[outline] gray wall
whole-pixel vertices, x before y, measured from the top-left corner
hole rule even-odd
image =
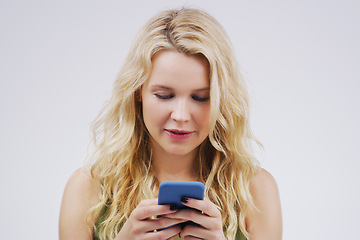
[[[96,1],[92,0],[50,1],[1,0],[0,5],[0,180],[1,187],[0,210],[0,230],[2,239],[58,239],[58,217],[63,189],[71,173],[83,164],[88,150],[90,124],[110,94],[113,82],[135,34],[148,18],[160,10],[174,7],[189,6],[202,8],[217,18],[227,31],[235,47],[240,66],[248,85],[251,96],[253,130],[265,147],[265,151],[257,154],[264,167],[272,173],[277,181],[280,189],[284,221],[284,239],[354,239],[359,235],[358,218],[360,214],[359,177],[358,170],[360,166],[357,147],[359,146],[359,83],[360,1],[297,0],[293,1],[204,1]]]

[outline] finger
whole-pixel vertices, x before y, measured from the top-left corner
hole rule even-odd
[[[202,213],[197,210],[191,209],[182,209],[178,211],[177,212],[167,216],[168,218],[185,219],[189,220],[197,224],[206,229],[211,230],[221,230],[222,228],[222,220],[221,215],[219,212],[219,217],[213,217]]]
[[[140,206],[144,206],[157,205],[158,201],[158,198],[153,198],[155,199],[149,199],[143,200],[137,205]]]
[[[183,198],[182,201],[182,203],[186,206],[196,209],[209,216],[213,217],[217,217],[221,216],[221,214],[216,205],[206,198],[203,199],[205,200],[201,200],[190,198]]]
[[[176,225],[185,221],[187,220],[179,219],[172,219],[164,217],[160,218],[148,219],[146,220],[136,221],[132,228],[133,228],[132,231],[136,233],[150,233],[159,230],[164,230],[168,228],[172,228],[172,226],[176,226]]]
[[[179,224],[188,221],[185,219],[173,219],[165,217],[163,217],[161,218],[155,219],[151,221],[152,223],[153,229],[161,230],[161,231],[168,228],[171,228],[178,225]]]
[[[179,226],[175,226],[170,228],[162,230],[163,231],[156,231],[150,232],[146,234],[144,240],[161,239],[171,239],[174,237],[178,236],[179,232],[181,231],[181,227]]]
[[[208,229],[218,229],[221,224],[221,219],[219,218],[211,217],[207,215],[203,214],[198,211],[191,209],[184,209],[165,217],[169,218],[180,219],[186,219],[187,221],[191,221],[199,225],[203,228]]]
[[[183,239],[188,240],[203,240],[203,238],[199,238],[191,236],[185,236],[187,237]]]
[[[149,219],[159,215],[169,214],[173,213],[177,211],[176,209],[170,209],[170,205],[150,205],[146,206],[139,206],[133,211],[133,215],[136,219],[141,220]]]
[[[203,240],[203,238],[200,238],[189,236],[187,237],[186,238],[186,240]],[[185,239],[185,238],[184,238],[184,239]]]
[[[181,238],[185,238],[186,240],[191,239],[215,239],[214,236],[211,235],[209,231],[203,228],[189,225],[188,225],[181,231],[180,236]]]

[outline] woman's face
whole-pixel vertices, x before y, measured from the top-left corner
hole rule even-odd
[[[197,56],[190,56],[174,51],[163,51],[156,54],[152,61],[152,71],[149,78],[142,87],[141,98],[143,109],[143,120],[151,136],[151,144],[155,151],[164,151],[167,153],[177,155],[184,155],[193,153],[200,144],[205,140],[209,133],[210,102],[209,67],[205,58]]]

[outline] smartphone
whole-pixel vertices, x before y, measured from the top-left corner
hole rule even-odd
[[[184,197],[193,198],[202,200],[204,197],[204,191],[205,187],[203,183],[199,182],[191,181],[165,181],[160,184],[159,188],[158,203],[160,205],[177,205],[178,209],[189,208],[181,203],[181,198]]]
[[[194,181],[165,181],[160,184],[159,189],[158,201],[158,205],[176,205],[180,209],[188,209],[190,208],[182,204],[181,199],[183,197],[192,198],[202,200],[204,199],[204,193],[205,187],[203,183]],[[190,221],[180,224],[183,229],[187,224],[198,225]]]

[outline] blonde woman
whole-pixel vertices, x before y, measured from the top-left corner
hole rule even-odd
[[[95,146],[89,166],[76,171],[66,185],[60,213],[60,239],[114,239],[119,240],[144,239],[261,239],[274,240],[281,239],[282,225],[279,195],[275,181],[269,173],[261,168],[252,154],[251,144],[256,141],[249,127],[249,116],[248,95],[239,71],[229,39],[220,24],[205,12],[193,9],[163,11],[150,20],[137,35],[115,84],[112,95],[94,124]],[[198,181],[205,183],[205,200],[183,199],[183,204],[201,211],[179,210],[173,206],[156,204],[159,184],[165,180]],[[199,226],[188,225],[183,229],[177,224],[191,220]],[[157,230],[171,226],[161,231]],[[162,214],[161,218],[154,217]]]

